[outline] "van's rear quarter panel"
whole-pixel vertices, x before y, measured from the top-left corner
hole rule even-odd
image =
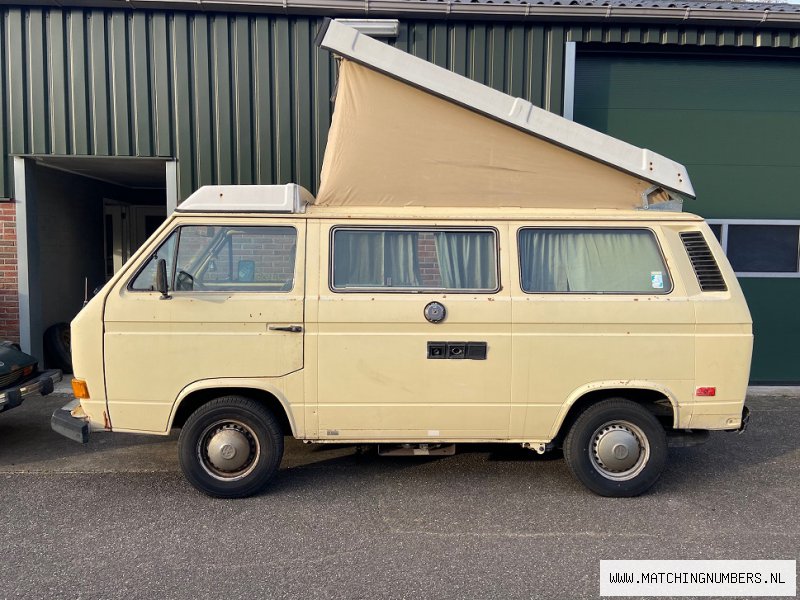
[[[566,297],[562,295],[558,297],[531,296],[515,299],[513,335],[514,342],[513,371],[514,401],[527,402],[528,408],[522,437],[534,439],[550,439],[558,425],[556,419],[565,403],[576,390],[596,382],[619,382],[619,388],[629,388],[634,380],[671,390],[678,396],[686,390],[694,375],[694,316],[691,304],[685,298],[681,301],[667,300],[663,297]]]
[[[638,387],[664,390],[678,403],[690,400],[695,368],[695,314],[692,300],[687,293],[686,279],[694,276],[676,229],[696,227],[694,223],[675,224],[608,220],[597,222],[548,224],[553,226],[651,229],[657,237],[672,283],[672,289],[667,294],[591,294],[571,293],[525,294],[520,288],[519,264],[516,259],[511,262],[513,293],[512,311],[513,329],[513,406],[527,406],[526,417],[517,434],[528,439],[549,439],[555,435],[565,413],[565,404],[580,397],[583,392],[602,387],[616,387],[622,390]],[[679,409],[680,422],[688,423],[690,407]],[[531,223],[519,223],[520,228]]]
[[[698,429],[717,429],[738,427],[746,394],[750,371],[753,341],[751,316],[738,280],[719,243],[705,222],[697,226],[704,236],[726,283],[727,291],[701,292],[695,278],[689,278],[697,325],[696,358],[696,378],[695,387],[715,387],[715,396],[697,396],[693,393],[687,403],[691,404],[692,418],[689,426]]]
[[[714,397],[692,397],[692,419],[690,427],[700,429],[721,429],[739,425],[729,420],[740,418],[748,386],[753,340],[746,305],[736,289],[728,298],[698,300],[696,304],[697,320],[696,387],[716,387]]]

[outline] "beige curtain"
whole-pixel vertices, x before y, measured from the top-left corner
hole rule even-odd
[[[438,232],[435,236],[436,253],[442,280],[442,287],[449,289],[496,289],[496,265],[494,235],[490,232]]]
[[[554,292],[665,293],[672,287],[656,242],[651,232],[644,230],[602,230],[528,229],[521,231],[519,238],[523,289],[527,292]]]
[[[421,281],[417,243],[418,233],[399,231],[355,231],[341,230],[334,233],[334,285],[341,288],[354,287],[421,287]]]
[[[350,231],[342,230],[335,232],[334,255],[334,286],[339,287],[375,287],[384,285],[384,232]]]

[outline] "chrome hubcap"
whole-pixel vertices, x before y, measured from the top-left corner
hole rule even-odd
[[[614,421],[605,424],[598,428],[593,435],[590,450],[590,458],[595,469],[606,478],[619,481],[631,479],[641,473],[649,460],[650,450],[649,442],[641,429],[632,423],[625,421]]]
[[[231,420],[224,420],[213,424],[205,429],[198,442],[198,456],[203,467],[212,477],[227,481],[241,479],[247,475],[254,469],[260,455],[260,446],[256,436],[252,429],[242,422]]]

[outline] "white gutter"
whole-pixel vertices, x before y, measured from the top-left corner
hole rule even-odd
[[[521,130],[650,182],[681,197],[695,197],[695,193],[684,165],[648,150],[637,147],[537,107],[526,100],[508,95],[371,38],[339,22],[328,20],[316,39],[318,45],[341,57],[349,59],[411,85]]]

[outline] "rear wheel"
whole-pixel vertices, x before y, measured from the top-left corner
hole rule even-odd
[[[573,475],[590,490],[602,496],[627,497],[642,494],[652,486],[660,476],[666,463],[667,453],[666,433],[656,417],[641,405],[625,399],[618,398],[603,401],[591,406],[580,415],[568,433],[564,445],[564,456]]]
[[[226,396],[208,402],[195,411],[186,422],[179,437],[179,456],[181,467],[186,478],[195,488],[211,496],[225,498],[245,497],[260,491],[276,473],[283,454],[283,434],[273,414],[262,405],[249,398],[238,396]]]

